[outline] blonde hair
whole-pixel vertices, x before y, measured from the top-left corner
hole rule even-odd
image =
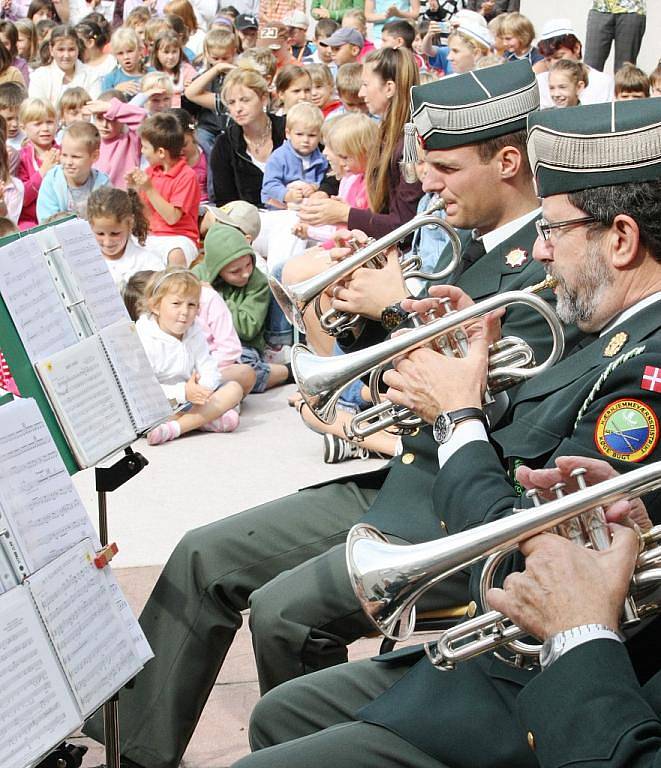
[[[378,130],[376,122],[365,114],[357,113],[346,113],[332,129],[330,140],[332,150],[336,153],[359,160],[361,167],[365,170],[370,151],[377,140]]]
[[[15,23],[17,35],[22,35],[28,38],[29,42],[29,49],[28,62],[35,58],[37,51],[37,37],[35,27],[33,23],[30,19],[18,19]]]
[[[344,63],[338,69],[336,79],[336,88],[339,95],[349,95],[357,97],[361,86],[362,78],[362,64],[358,62]]]
[[[294,125],[304,126],[307,128],[313,128],[320,131],[324,121],[324,116],[320,109],[314,105],[308,102],[298,102],[289,109],[286,116],[286,128],[291,129]]]
[[[333,77],[330,69],[326,64],[320,63],[313,63],[305,66],[306,71],[309,73],[313,86],[317,86],[326,85],[332,88],[334,85]]]
[[[172,27],[167,19],[160,17],[152,17],[145,25],[145,43],[150,46],[154,44],[157,38],[163,33],[167,31],[173,31]]]
[[[238,68],[255,70],[270,83],[274,79],[277,67],[277,63],[273,52],[267,48],[262,47],[251,48],[241,53],[236,62]]]
[[[19,123],[24,125],[30,122],[34,122],[49,118],[55,120],[57,116],[55,108],[49,101],[39,98],[32,98],[24,101],[20,108],[19,115]]]
[[[124,24],[126,28],[134,29],[136,26],[145,25],[151,18],[149,10],[144,6],[138,6],[131,11],[126,18]]]
[[[65,134],[73,140],[82,143],[85,147],[88,153],[92,154],[99,149],[101,140],[99,132],[96,126],[88,122],[77,120],[67,127]]]
[[[171,266],[162,271],[154,273],[148,283],[145,292],[147,308],[150,313],[158,308],[163,298],[169,293],[178,292],[186,296],[193,295],[199,298],[201,291],[201,282],[190,270],[175,266]]]
[[[559,59],[552,64],[549,70],[549,78],[552,73],[564,73],[576,87],[579,82],[583,82],[584,86],[587,86],[589,82],[589,72],[587,66],[581,62],[576,61],[569,59]]]
[[[366,17],[364,12],[358,9],[350,9],[343,14],[342,21],[342,27],[349,27],[357,29],[365,37],[367,22]],[[356,23],[351,23],[354,19]],[[349,23],[344,23],[348,21]]]
[[[163,13],[175,15],[180,17],[187,28],[190,34],[192,34],[197,31],[198,27],[197,21],[194,10],[189,0],[170,0],[163,8]]]
[[[174,92],[174,88],[172,80],[168,75],[158,71],[148,72],[140,81],[141,92],[145,92],[157,87],[163,88],[171,96]]]
[[[224,81],[221,91],[221,101],[226,104],[229,92],[235,87],[240,86],[252,90],[260,99],[269,94],[267,81],[254,69],[246,69],[238,68],[229,72]]]
[[[219,28],[210,29],[205,36],[203,44],[203,51],[206,56],[211,49],[219,49],[226,50],[232,48],[237,51],[238,45],[236,35],[233,31],[228,28]]]
[[[85,89],[81,87],[73,87],[64,91],[57,104],[57,113],[61,119],[65,110],[75,110],[80,109],[91,100],[91,97]]]
[[[140,41],[134,29],[127,27],[119,27],[113,34],[111,38],[111,49],[114,55],[120,48],[127,48],[133,50],[139,50],[140,46]]]
[[[520,40],[521,44],[526,47],[531,44],[535,36],[534,26],[528,17],[518,12],[511,12],[501,16],[500,36],[510,36],[515,37]]]

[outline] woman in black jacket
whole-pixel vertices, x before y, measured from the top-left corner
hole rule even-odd
[[[230,116],[226,129],[217,138],[211,154],[210,162],[216,204],[220,206],[232,201],[241,199],[261,208],[261,190],[265,165],[272,152],[285,141],[285,118],[267,113],[269,101],[268,84],[257,72],[247,69],[235,69],[226,76],[220,96]]]

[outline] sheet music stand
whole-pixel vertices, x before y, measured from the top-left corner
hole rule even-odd
[[[147,458],[128,447],[125,450],[125,455],[110,467],[95,467],[95,475],[99,520],[99,537],[103,547],[108,546],[107,494],[117,489],[142,470],[148,463]],[[106,758],[106,768],[120,768],[119,720],[118,715],[118,695],[116,694],[103,705],[104,735]]]

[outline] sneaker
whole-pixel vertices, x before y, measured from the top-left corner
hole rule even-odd
[[[341,462],[353,459],[359,459],[364,460],[369,458],[369,450],[357,444],[330,434],[323,434],[324,446],[324,462],[329,464]]]
[[[270,364],[286,364],[290,362],[291,356],[291,351],[292,347],[289,345],[267,345],[263,355],[264,361]]]

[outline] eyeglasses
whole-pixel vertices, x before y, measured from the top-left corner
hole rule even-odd
[[[545,241],[550,241],[553,229],[562,229],[574,226],[583,225],[596,221],[595,217],[589,216],[579,218],[550,224],[546,219],[542,218],[535,222],[536,229],[538,236]]]

